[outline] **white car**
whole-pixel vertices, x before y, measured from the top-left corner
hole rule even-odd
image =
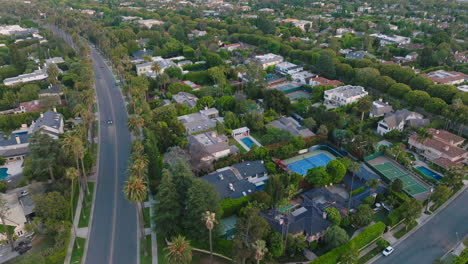
[[[383,250],[382,253],[384,256],[387,256],[391,254],[394,250],[394,248],[390,246],[389,246]]]

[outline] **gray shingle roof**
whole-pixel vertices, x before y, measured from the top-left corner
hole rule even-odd
[[[38,130],[42,127],[45,126],[51,127],[57,129],[61,126],[62,115],[59,113],[53,111],[49,111],[44,112],[42,117],[39,117],[33,125],[32,130],[34,132]]]

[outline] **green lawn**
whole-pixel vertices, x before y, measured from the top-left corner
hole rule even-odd
[[[140,263],[143,264],[151,264],[152,262],[152,257],[151,246],[152,248],[151,241],[151,235],[147,235],[146,238],[146,242],[147,256],[144,255],[144,250],[143,245],[144,245],[143,240],[142,238],[140,245]]]
[[[77,236],[73,247],[73,248],[70,264],[79,264],[81,263],[84,251],[85,243],[86,243],[86,239],[78,237]],[[79,244],[79,249],[78,247]]]
[[[7,227],[8,233],[13,234],[14,234],[14,232],[15,226],[10,226],[8,225]],[[6,233],[3,225],[4,224],[0,225],[0,233],[4,234]]]
[[[358,264],[364,264],[375,256],[381,253],[382,250],[377,245],[377,247],[373,249],[363,256],[358,260]]]
[[[149,228],[150,226],[150,207],[146,207],[148,208],[144,208],[143,215],[144,213],[144,226],[145,228]]]
[[[247,152],[235,139],[231,138],[229,138],[228,144],[230,145],[234,145],[238,148],[240,153],[243,153]]]
[[[86,227],[88,226],[89,220],[92,204],[94,188],[94,182],[88,182],[89,194],[85,196],[81,212],[78,226],[79,228]]]
[[[398,239],[405,235],[407,233],[415,227],[417,226],[417,222],[415,221],[411,223],[408,227],[409,228],[404,227],[400,230],[394,234],[394,237]]]
[[[388,215],[387,211],[385,210],[382,210],[378,211],[378,212],[374,214],[373,219],[375,222],[379,222],[380,221],[384,223],[388,223],[387,215]]]
[[[165,254],[164,248],[166,247],[166,244],[164,240],[161,236],[157,236],[157,246],[158,260],[158,264],[166,264],[168,263],[166,259]]]

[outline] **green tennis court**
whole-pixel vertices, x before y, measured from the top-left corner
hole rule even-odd
[[[419,183],[412,177],[407,173],[401,170],[401,169],[389,162],[384,163],[373,166],[377,170],[385,177],[390,181],[392,181],[398,178],[403,182],[404,190],[410,194],[410,195],[414,195],[428,191],[428,189],[424,186]]]

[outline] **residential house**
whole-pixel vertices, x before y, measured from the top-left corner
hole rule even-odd
[[[233,44],[228,44],[222,45],[224,46],[219,49],[226,49],[228,51],[233,51],[238,49],[241,48],[241,44],[239,43],[231,43]]]
[[[259,12],[272,13],[274,12],[274,9],[268,8],[263,8],[258,10]]]
[[[429,124],[429,119],[424,119],[423,115],[418,113],[404,109],[402,110],[398,110],[394,112],[387,113],[384,118],[378,122],[377,129],[377,133],[380,135],[384,135],[389,132],[393,130],[403,131],[404,128],[408,126],[420,127]]]
[[[153,57],[151,62],[149,62],[138,64],[136,66],[137,75],[140,76],[144,74],[145,74],[153,78],[154,78],[160,73],[164,72],[166,68],[173,67],[178,67],[176,63],[175,63],[170,59],[164,59],[160,57]],[[159,64],[159,69],[160,69],[158,73],[153,72],[152,68],[155,63]]]
[[[339,28],[336,30],[336,34],[338,35],[342,35],[348,33],[355,33],[354,29],[350,28]]]
[[[254,60],[260,63],[264,69],[269,68],[267,67],[275,65],[282,62],[283,62],[284,58],[282,56],[270,53],[267,53],[269,54],[255,56],[253,60]]]
[[[149,29],[150,29],[154,26],[164,25],[164,22],[159,20],[153,19],[142,19],[140,20],[136,20],[135,23],[141,26],[143,26]]]
[[[22,36],[27,35],[34,33],[36,33],[38,30],[35,28],[24,28],[18,25],[4,25],[0,26],[0,35],[10,36],[13,35],[15,36],[24,35]]]
[[[468,75],[465,74],[460,72],[450,71],[439,70],[431,72],[430,72],[426,74],[422,74],[420,75],[431,79],[434,83],[439,84],[443,84],[454,85],[462,83],[468,80]]]
[[[287,117],[283,116],[282,117],[267,124],[267,127],[271,127],[286,131],[287,131],[292,135],[296,136],[300,136],[304,138],[315,136],[315,134],[307,128],[304,127],[299,124],[296,120],[291,117]]]
[[[463,51],[463,52],[456,51],[454,55],[455,61],[459,63],[468,63],[468,54],[467,56],[468,52],[467,51]]]
[[[196,30],[192,30],[191,33],[188,34],[188,38],[189,40],[193,40],[193,39],[202,37],[207,35],[207,32],[205,31]]]
[[[309,80],[309,85],[311,85],[313,87],[318,85],[322,85],[337,86],[343,85],[343,83],[337,80],[330,80],[326,78],[317,76],[318,77],[313,78]]]
[[[412,38],[395,35],[375,34],[373,34],[369,35],[376,38],[380,40],[380,45],[383,46],[394,44],[403,44],[401,45],[409,44],[411,41],[411,39]]]
[[[353,51],[355,52],[350,52],[345,55],[346,59],[358,59],[371,58],[375,58],[375,56],[371,54],[366,51]]]
[[[311,79],[316,77],[318,75],[309,72],[307,71],[301,71],[299,72],[298,72],[291,74],[291,80],[298,83],[305,84],[309,84],[309,83]]]
[[[41,133],[46,134],[55,139],[58,139],[59,135],[64,133],[64,123],[62,114],[56,112],[55,108],[54,111],[46,111],[45,113],[41,113],[39,118],[33,121],[29,129],[29,134],[35,133],[37,130]]]
[[[352,103],[356,102],[360,99],[368,94],[368,92],[364,90],[363,86],[359,86],[345,85],[347,86],[342,86],[329,90],[324,91],[324,103],[336,106],[343,106]]]
[[[379,117],[383,116],[388,113],[393,112],[393,110],[392,106],[387,103],[382,101],[382,99],[377,100],[379,101],[373,101],[369,115],[372,118]]]
[[[194,83],[192,81],[186,80],[187,81],[182,81],[179,83],[184,84],[185,84],[191,87],[194,91],[198,90],[202,88],[202,86]]]
[[[338,194],[334,193],[323,187],[309,190],[301,195],[302,202],[287,209],[279,209],[275,208],[270,210],[266,213],[261,212],[260,215],[265,218],[273,230],[280,233],[285,238],[288,234],[297,235],[304,235],[306,241],[310,242],[319,240],[323,236],[325,232],[332,224],[326,218],[325,208],[334,207],[345,217],[348,213],[348,205],[355,209],[360,203],[360,201],[352,198],[350,202]]]
[[[172,99],[177,103],[181,104],[185,104],[191,108],[193,108],[196,106],[198,99],[199,98],[190,93],[184,92],[180,92],[172,96]]]
[[[39,97],[57,96],[59,96],[63,94],[62,90],[61,89],[61,85],[59,84],[55,85],[49,85],[49,87],[45,89],[41,89],[38,93],[39,93]]]
[[[34,205],[32,199],[29,195],[20,197],[17,192],[13,192],[6,194],[0,194],[6,202],[6,206],[8,209],[6,216],[4,218],[6,225],[14,227],[14,235],[20,237],[25,235],[29,232],[26,230],[25,225],[29,222],[34,214]],[[4,233],[0,234],[0,238],[2,241],[8,239]]]
[[[228,138],[224,135],[220,135],[214,131],[210,131],[195,135],[190,135],[188,138],[189,146],[189,150],[192,155],[200,156],[200,160],[204,162],[212,161],[229,155],[236,152],[235,148],[230,147],[228,143]]]
[[[417,134],[410,136],[408,143],[411,148],[428,160],[445,169],[447,169],[455,165],[467,163],[468,152],[462,148],[464,138],[453,134],[447,131],[430,128],[428,131],[432,136],[421,140]]]
[[[15,77],[7,78],[3,80],[3,83],[8,86],[10,86],[22,83],[26,83],[30,82],[43,80],[47,78],[48,76],[46,69],[47,68],[42,68],[44,69],[39,69],[32,72],[33,73],[22,74]]]
[[[21,129],[12,132],[10,136],[6,137],[2,134],[0,134],[0,155],[10,161],[19,160],[23,160],[28,153],[29,137],[37,131],[48,135],[57,140],[59,134],[64,134],[64,124],[62,115],[53,111],[48,111],[40,115],[38,119],[34,121],[29,128],[24,124]]]
[[[289,75],[300,72],[303,70],[303,67],[289,62],[283,62],[276,64],[275,69],[276,72],[283,75]]]
[[[468,92],[468,85],[460,85],[462,86],[458,86],[457,89],[462,92]]]
[[[188,133],[192,134],[207,130],[215,127],[217,122],[224,122],[224,120],[219,117],[219,111],[215,108],[208,108],[210,109],[201,110],[198,112],[177,117],[178,119],[185,127]]]
[[[234,199],[249,195],[258,190],[262,190],[264,187],[268,179],[268,174],[265,166],[263,160],[259,160],[255,161],[247,161],[231,165],[231,166],[222,168],[200,178],[213,186],[219,194],[221,199],[229,198]]]

